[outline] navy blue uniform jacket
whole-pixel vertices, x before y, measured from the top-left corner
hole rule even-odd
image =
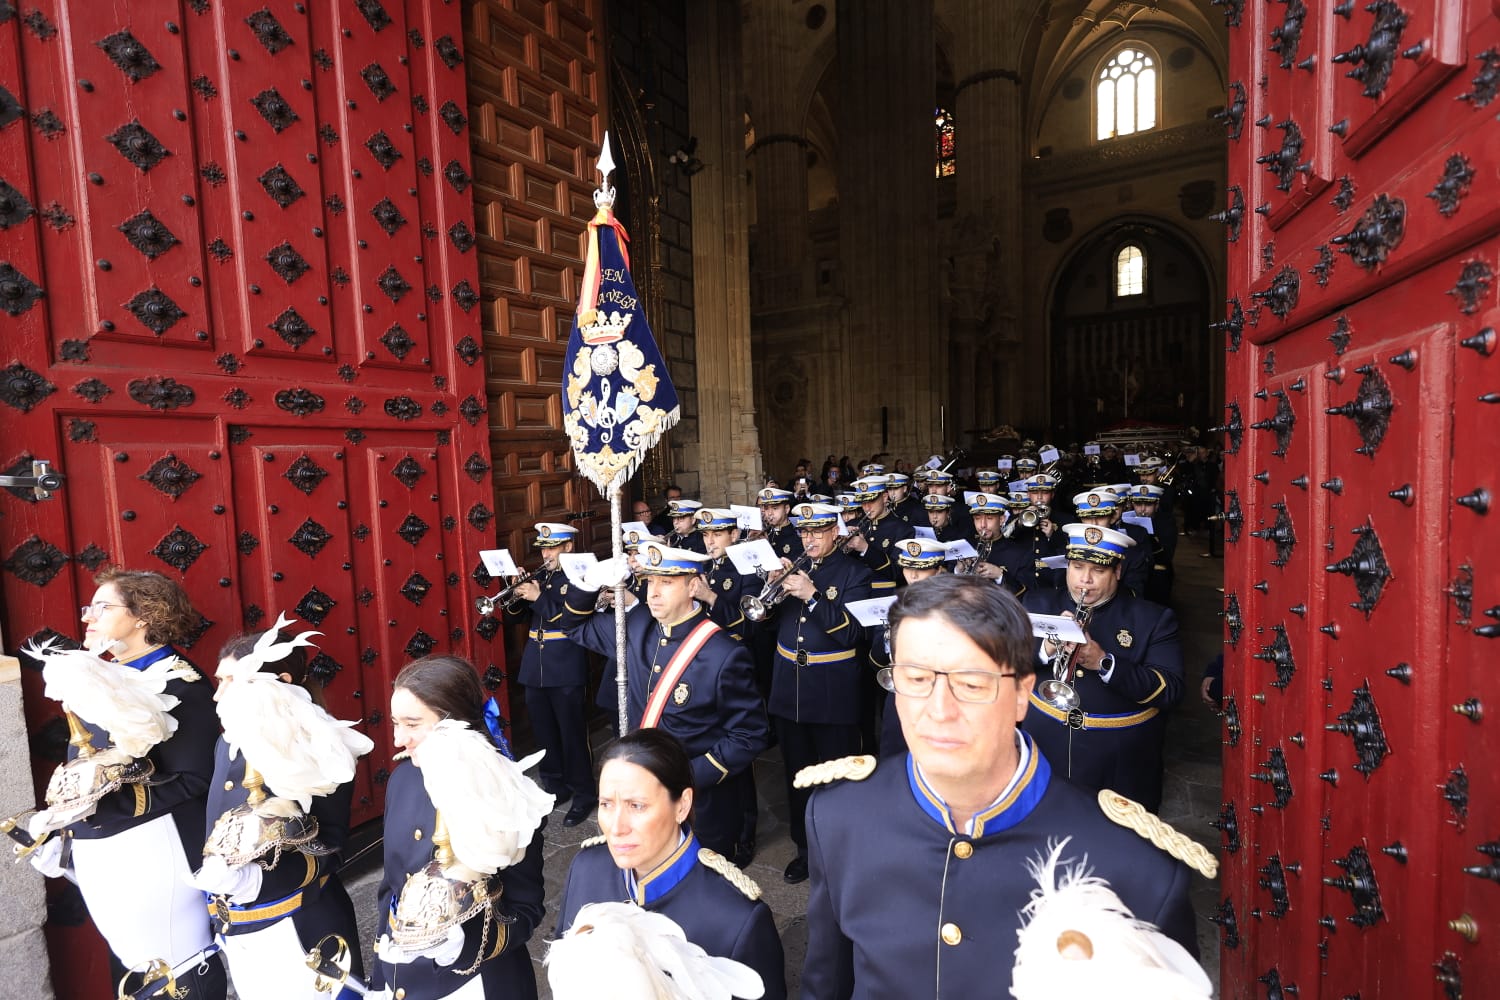
[[[858,723],[862,671],[869,669],[857,649],[864,629],[845,609],[845,603],[872,598],[871,572],[862,561],[836,551],[813,566],[809,573],[817,593],[813,607],[791,596],[779,604],[774,617],[777,643],[768,709],[771,714],[796,722],[851,725]],[[805,664],[799,663],[798,650],[805,652]]]
[[[534,836],[522,860],[491,877],[491,894],[499,896],[484,953],[485,960],[474,974],[483,978],[485,996],[536,1000],[535,978],[526,943],[545,913],[542,847],[545,820]],[[408,761],[395,768],[387,784],[384,827],[384,872],[379,890],[376,934],[388,933],[394,900],[410,875],[422,870],[433,858],[432,836],[436,811],[425,789],[420,770]],[[483,913],[471,917],[463,926],[466,940],[458,960],[446,968],[424,957],[398,966],[375,959],[371,986],[405,990],[405,1000],[435,1000],[457,991],[472,978],[456,974],[472,965],[480,950]]]
[[[1070,681],[1079,695],[1086,728],[1071,731],[1063,714],[1034,695],[1024,725],[1060,771],[1077,784],[1094,789],[1110,788],[1154,810],[1160,805],[1162,790],[1162,744],[1168,711],[1181,701],[1184,691],[1184,671],[1176,618],[1171,610],[1123,592],[1123,586],[1113,599],[1094,609],[1087,632],[1116,663],[1107,683],[1100,672],[1075,669]],[[1064,591],[1038,589],[1023,602],[1029,612],[1056,614],[1073,610],[1075,603]],[[1045,667],[1037,666],[1042,675],[1049,676]]]
[[[155,769],[149,784],[129,784],[101,799],[92,815],[67,827],[69,833],[77,839],[103,839],[167,814],[173,816],[189,866],[195,870],[201,865],[201,850],[206,838],[205,818],[206,798],[214,767],[214,747],[219,735],[219,723],[213,702],[214,684],[171,646],[161,646],[126,664],[138,670],[175,655],[196,673],[193,680],[175,679],[168,682],[164,692],[179,699],[169,714],[178,721],[174,734],[147,753]],[[96,749],[110,746],[107,732],[83,719]],[[77,749],[69,744],[68,759],[77,756]]]
[[[1046,758],[1033,748],[1032,765],[1016,789],[987,813],[975,836],[953,833],[944,808],[915,772],[909,755],[882,759],[871,778],[814,790],[807,811],[811,880],[807,917],[808,947],[802,982],[804,1000],[1008,997],[1021,912],[1036,885],[1025,862],[1046,853],[1052,840],[1070,836],[1063,858],[1086,859],[1096,875],[1105,879],[1138,919],[1152,922],[1196,956],[1195,923],[1188,896],[1190,870],[1132,831],[1112,822],[1102,813],[1095,796],[1051,775]],[[949,925],[958,932],[957,944],[947,943],[941,929]]]
[[[335,852],[315,857],[290,848],[282,850],[278,863],[264,870],[261,891],[253,902],[234,906],[241,913],[255,910],[300,894],[300,906],[290,915],[304,949],[312,949],[323,936],[336,932],[352,943],[359,937],[353,907],[336,874],[348,836],[353,783],[348,781],[327,795],[314,797],[309,812],[318,822],[318,840]],[[213,779],[208,791],[207,823],[209,830],[221,815],[245,803],[248,794],[241,784],[244,778],[245,756],[241,754],[230,760],[227,743],[221,738],[216,746]],[[236,922],[215,929],[229,934],[248,933],[269,927],[277,918],[262,921]],[[271,864],[271,854],[258,859],[265,864]],[[276,791],[267,785],[266,792],[274,797]],[[363,970],[355,956],[356,972]]]
[[[786,996],[783,950],[771,911],[764,901],[749,899],[723,877],[700,862],[697,839],[690,836],[663,868],[638,883],[635,897],[628,892],[623,872],[616,867],[606,845],[601,844],[585,847],[573,858],[558,911],[557,936],[571,927],[580,908],[595,902],[632,902],[671,918],[682,927],[687,939],[703,948],[710,956],[727,957],[743,963],[759,973],[765,986],[765,1000],[782,1000]]]
[[[584,686],[587,680],[588,659],[585,651],[567,639],[565,633],[593,616],[597,592],[578,589],[559,568],[551,571],[542,570],[538,580],[540,592],[536,602],[518,604],[516,612],[505,611],[506,620],[515,621],[530,616],[528,639],[523,652],[518,682],[528,687],[557,687]]]
[[[768,743],[768,723],[755,683],[753,661],[744,645],[722,629],[707,640],[669,694],[658,727],[680,740],[690,756],[695,788],[709,788],[730,775],[746,770]],[[681,643],[705,617],[701,604],[687,620],[668,627],[659,625],[644,604],[638,604],[627,613],[627,717],[632,727],[639,725],[650,698]],[[615,659],[614,616],[599,615],[571,634],[575,643]],[[598,705],[617,715],[617,686],[610,666],[598,693]]]

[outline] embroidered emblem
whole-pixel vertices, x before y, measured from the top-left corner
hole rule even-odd
[[[563,596],[567,595],[568,589],[568,585],[565,583],[559,587],[559,594]]]
[[[657,566],[661,564],[662,560],[662,552],[658,549],[653,548],[648,551],[648,562],[653,566]]]
[[[627,543],[633,545],[638,545],[641,539],[640,531],[632,530],[627,534]]]
[[[920,557],[922,550],[920,542],[913,540],[907,543],[906,548],[907,554],[913,557]]]
[[[682,706],[688,701],[690,694],[690,687],[684,682],[678,684],[673,692],[673,702],[678,706]]]
[[[782,545],[782,550],[784,554],[789,554],[790,550],[790,544],[789,543]]]
[[[1090,526],[1085,529],[1084,536],[1086,543],[1090,545],[1097,545],[1103,538],[1102,530],[1095,526]]]
[[[838,594],[837,587],[831,586],[826,591],[826,598],[831,601],[837,600]]]
[[[891,540],[888,538],[882,540],[882,548],[889,548]]]
[[[733,582],[731,578],[726,578],[723,582],[723,589],[727,592],[731,590],[733,586]]]
[[[539,527],[538,532],[540,538],[549,538],[552,533],[551,527],[545,524]]]
[[[1133,644],[1133,635],[1127,629],[1121,629],[1117,634],[1116,641],[1121,648],[1129,649]]]

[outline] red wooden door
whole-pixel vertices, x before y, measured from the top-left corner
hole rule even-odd
[[[78,635],[76,607],[92,593],[91,573],[106,562],[155,569],[180,577],[207,621],[187,654],[211,671],[220,642],[238,629],[264,627],[283,609],[323,631],[318,660],[335,714],[360,720],[378,748],[360,771],[354,820],[379,816],[392,747],[385,715],[390,679],[409,658],[452,649],[486,666],[504,658],[470,630],[478,551],[495,537],[482,359],[460,5],[419,0],[216,0],[141,0],[110,4],[40,0],[0,18],[0,411],[4,465],[49,457],[69,479],[53,501],[0,496],[0,539],[6,632],[13,645],[45,628]],[[99,962],[79,962],[81,932],[55,928],[60,995],[100,995]],[[25,689],[33,731],[48,730],[53,711],[32,674]]]
[[[1231,246],[1226,433],[1226,580],[1229,699],[1225,718],[1224,897],[1220,912],[1224,996],[1427,997],[1485,996],[1500,969],[1492,939],[1500,929],[1500,814],[1488,765],[1500,743],[1484,708],[1500,705],[1500,680],[1485,660],[1500,612],[1500,550],[1486,521],[1497,486],[1492,440],[1481,429],[1500,384],[1494,353],[1494,270],[1500,250],[1500,127],[1495,122],[1500,34],[1495,8],[1479,1],[1316,3],[1225,3],[1233,51],[1228,113],[1231,185],[1225,219]]]

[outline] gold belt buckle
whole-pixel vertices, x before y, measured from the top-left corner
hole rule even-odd
[[[1067,719],[1067,724],[1071,729],[1080,731],[1085,729],[1085,714],[1079,709],[1076,708],[1069,711]]]

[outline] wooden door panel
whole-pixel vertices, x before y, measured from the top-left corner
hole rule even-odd
[[[1223,926],[1238,936],[1222,953],[1225,997],[1277,995],[1443,997],[1482,993],[1497,971],[1482,934],[1497,917],[1490,853],[1500,853],[1485,756],[1496,744],[1482,704],[1500,696],[1486,658],[1496,556],[1484,490],[1493,490],[1490,336],[1495,314],[1500,201],[1489,184],[1497,157],[1490,50],[1500,41],[1494,5],[1451,3],[1305,5],[1294,2],[1247,6],[1232,38],[1232,79],[1245,81],[1241,136],[1230,148],[1231,209],[1230,293],[1247,314],[1228,356],[1226,470],[1239,537],[1226,547],[1232,714],[1225,724],[1225,845]],[[1343,73],[1356,63],[1332,58],[1370,40],[1372,24],[1399,14],[1406,19],[1388,67],[1371,97]],[[1289,69],[1264,43],[1300,17],[1299,35]],[[1294,162],[1277,160],[1288,119],[1309,139]]]

